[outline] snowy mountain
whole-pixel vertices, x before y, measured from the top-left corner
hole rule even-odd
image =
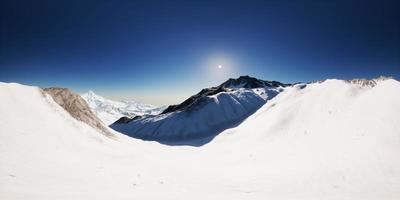
[[[176,145],[182,144],[189,145],[203,145],[212,139],[215,135],[224,130],[235,126],[262,106],[269,100],[285,89],[290,84],[284,84],[274,81],[265,81],[247,76],[242,76],[236,79],[230,79],[216,87],[204,89],[197,94],[192,96],[180,104],[170,106],[159,115],[137,118],[130,121],[123,118],[110,126],[112,129],[130,136],[146,140],[152,140],[164,143]]]
[[[111,130],[115,137],[107,137],[94,128],[75,118],[48,95],[44,95],[40,88],[0,82],[0,200],[17,199],[176,199],[242,199],[317,200],[321,199],[340,200],[344,199],[359,200],[400,200],[400,82],[393,79],[378,79],[372,81],[351,81],[333,80],[290,86],[270,100],[238,126],[224,131],[207,144],[200,147],[171,146],[137,140]]]
[[[109,125],[116,121],[122,117],[127,117],[131,118],[136,116],[151,115],[155,115],[161,113],[166,107],[159,107],[147,104],[140,103],[133,101],[114,101],[106,99],[100,96],[95,94],[92,90],[88,92],[81,95],[86,101],[90,107],[101,120],[107,125]]]

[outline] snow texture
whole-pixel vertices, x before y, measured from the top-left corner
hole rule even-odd
[[[322,199],[335,200],[400,200],[400,83],[392,79],[378,81],[374,87],[364,86],[339,80],[328,80],[320,83],[302,84],[289,87],[268,102],[236,128],[225,130],[209,143],[200,147],[162,145],[157,143],[137,140],[115,132],[115,138],[107,137],[74,118],[48,96],[43,96],[39,88],[13,84],[0,83],[0,200],[27,199],[160,199],[170,200],[185,199],[231,199],[318,200]]]

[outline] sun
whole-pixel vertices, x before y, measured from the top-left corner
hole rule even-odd
[[[218,65],[218,68],[221,69],[222,69],[222,65]]]

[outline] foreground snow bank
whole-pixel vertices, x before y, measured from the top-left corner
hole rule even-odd
[[[322,83],[299,85],[289,88],[268,102],[239,126],[225,131],[219,135],[211,142],[201,147],[174,146],[174,147],[136,140],[114,132],[116,136],[113,140],[98,133],[90,127],[74,119],[53,101],[39,92],[37,88],[11,84],[0,84],[0,199],[220,199],[355,199],[394,200],[400,198],[400,83],[394,80],[379,81],[374,87],[364,87],[338,80],[329,80]]]

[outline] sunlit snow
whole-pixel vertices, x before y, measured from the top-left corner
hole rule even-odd
[[[400,199],[400,83],[392,79],[379,81],[374,87],[366,87],[338,80],[328,80],[321,83],[314,83],[289,87],[267,103],[236,128],[225,130],[209,143],[201,147],[169,146],[134,139],[113,131],[116,136],[114,139],[104,136],[89,126],[74,119],[48,96],[43,96],[37,87],[0,83],[0,199],[155,199],[316,199],[357,199],[361,200],[372,199]]]

